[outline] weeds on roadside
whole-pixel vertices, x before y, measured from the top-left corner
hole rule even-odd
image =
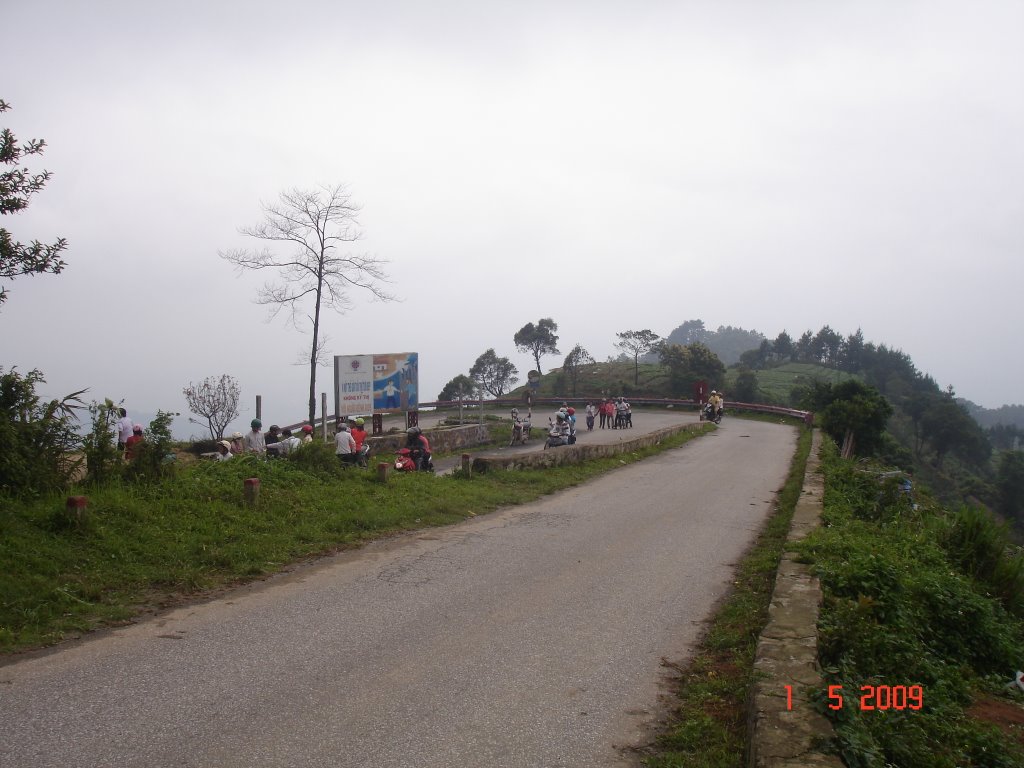
[[[6,652],[49,644],[102,624],[128,620],[146,605],[161,605],[181,597],[267,575],[299,560],[329,553],[392,532],[451,523],[507,505],[525,503],[692,439],[698,433],[688,432],[663,440],[660,445],[632,453],[577,465],[531,471],[499,472],[452,479],[423,473],[395,474],[387,484],[377,482],[375,468],[342,467],[329,446],[309,444],[283,460],[260,460],[246,455],[224,462],[198,462],[150,482],[131,482],[119,476],[87,489],[89,504],[85,525],[59,525],[65,498],[57,495],[31,500],[0,496],[0,626],[0,651]],[[261,479],[259,505],[249,509],[242,499],[245,479]]]
[[[1019,555],[1013,555],[1004,530],[982,511],[965,509],[950,515],[923,497],[916,506],[889,493],[876,476],[838,458],[832,445],[827,443],[823,462],[826,478],[824,525],[798,546],[813,564],[826,594],[819,623],[819,656],[826,676],[826,689],[819,694],[819,709],[834,721],[840,754],[849,767],[898,765],[904,768],[1004,767],[1024,765],[1024,753],[996,731],[964,714],[975,693],[991,687],[990,680],[1009,680],[1020,663],[1024,640],[1024,624],[1006,609],[1019,610]],[[861,707],[862,685],[890,690],[920,686],[924,706],[868,710]],[[845,693],[842,709],[830,710],[827,685],[839,685]]]

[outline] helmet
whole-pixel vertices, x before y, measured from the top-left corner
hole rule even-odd
[[[140,433],[144,430],[141,424],[134,424],[133,427],[133,432]]]
[[[262,423],[261,423],[260,419],[253,419],[250,424],[253,429],[258,429],[262,427]]]
[[[418,436],[423,431],[418,427],[414,426],[407,429],[407,434],[410,436]]]
[[[575,414],[575,410],[573,407],[569,407],[567,410],[568,415],[573,415]]]
[[[356,418],[355,423],[359,426],[363,426],[365,422],[363,418],[359,417],[360,418]]]
[[[231,436],[231,440],[238,440],[243,438],[243,435],[239,432],[235,431]]]
[[[312,433],[314,430],[312,426],[307,424],[302,426],[302,431],[305,433]]]
[[[349,426],[345,423],[343,423],[338,426],[338,430],[341,431],[345,432],[349,431]]]
[[[558,412],[556,418],[558,422],[562,422],[565,421],[566,417],[562,412]]]
[[[217,442],[218,445],[230,450],[230,443],[226,440],[221,440]]]

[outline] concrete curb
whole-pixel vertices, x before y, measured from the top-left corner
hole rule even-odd
[[[570,446],[562,446],[545,450],[539,447],[535,451],[498,457],[490,456],[481,456],[473,459],[472,468],[473,473],[500,470],[514,470],[556,466],[579,463],[591,459],[612,456],[630,452],[659,443],[663,439],[682,432],[700,430],[703,425],[699,422],[682,424],[647,433],[635,438],[607,444],[577,444]]]
[[[748,768],[795,768],[799,766],[824,766],[842,768],[843,764],[837,756],[824,753],[821,748],[835,736],[828,720],[812,708],[809,698],[822,690],[824,684],[817,662],[817,623],[822,595],[820,585],[808,565],[797,562],[793,553],[784,552],[779,566],[767,624],[760,637],[754,663],[754,677],[748,709],[749,733]],[[824,482],[820,470],[821,432],[815,429],[805,472],[803,489],[795,510],[787,542],[799,541],[820,524],[823,507]]]

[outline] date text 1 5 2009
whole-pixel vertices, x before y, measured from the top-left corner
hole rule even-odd
[[[884,685],[862,685],[860,689],[859,706],[860,711],[919,710],[923,707],[923,688],[919,685],[898,685],[894,686]],[[833,710],[840,710],[844,707],[843,686],[831,684],[828,688],[828,707]],[[792,685],[786,685],[787,709],[792,710]]]

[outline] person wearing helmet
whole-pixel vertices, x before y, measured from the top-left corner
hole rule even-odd
[[[410,457],[414,462],[418,471],[427,471],[433,468],[431,459],[432,457],[429,441],[418,426],[408,428],[407,433],[406,448],[410,449]]]
[[[356,443],[346,423],[340,423],[335,436],[336,454],[343,464],[355,464],[358,460],[358,456],[356,452]]]
[[[313,435],[314,429],[312,425],[307,424],[302,426],[301,431],[302,431],[302,435],[301,442],[304,444],[313,442]]]
[[[242,433],[235,431],[228,439],[230,443],[230,449],[233,455],[237,456],[245,452],[244,439]]]
[[[218,453],[216,457],[218,461],[225,461],[234,457],[230,450],[230,443],[226,440],[221,440],[217,442],[217,449]]]
[[[367,434],[363,425],[365,421],[361,418],[356,418],[351,420],[350,427],[350,431],[356,443],[356,451],[359,458],[359,462],[361,466],[366,466],[366,458],[369,453],[369,447],[366,443],[366,438]]]
[[[575,409],[572,407],[567,407],[565,413],[569,428],[569,440],[570,444],[575,443],[576,437],[576,422]]]
[[[244,447],[246,452],[252,453],[258,456],[263,456],[266,452],[265,440],[261,430],[262,424],[259,419],[253,419],[250,425],[252,430],[244,437]]]
[[[142,425],[135,423],[133,427],[132,435],[127,438],[125,442],[125,454],[124,458],[129,462],[137,458],[139,449],[138,446],[144,441]]]

